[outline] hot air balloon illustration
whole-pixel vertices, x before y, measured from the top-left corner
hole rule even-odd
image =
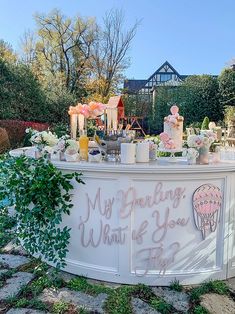
[[[222,193],[220,189],[216,186],[211,184],[204,184],[195,190],[193,196],[193,200],[194,218],[195,224],[198,230],[200,230],[202,234],[202,238],[205,239],[207,231],[213,232],[216,230],[219,218],[222,201]]]

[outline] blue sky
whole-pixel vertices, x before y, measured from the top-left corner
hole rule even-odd
[[[26,29],[34,29],[35,26],[33,16],[35,12],[46,13],[57,7],[66,15],[72,17],[78,13],[82,16],[91,16],[96,17],[98,22],[102,22],[102,17],[106,11],[112,8],[122,8],[126,18],[126,27],[130,26],[137,20],[142,20],[129,53],[132,62],[126,73],[127,78],[146,79],[167,59],[180,74],[219,74],[231,59],[235,57],[235,0],[98,0],[0,0],[0,39],[8,41],[16,50],[19,46],[20,38]]]

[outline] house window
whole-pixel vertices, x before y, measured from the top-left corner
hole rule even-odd
[[[161,82],[165,82],[171,80],[172,78],[172,74],[161,74],[160,76],[160,80]]]

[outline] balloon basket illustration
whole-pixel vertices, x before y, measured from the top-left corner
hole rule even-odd
[[[197,229],[201,231],[203,240],[205,239],[207,234],[216,230],[219,221],[219,217],[222,203],[222,193],[220,189],[216,186],[212,184],[204,184],[195,190],[193,195],[193,199],[194,221]]]

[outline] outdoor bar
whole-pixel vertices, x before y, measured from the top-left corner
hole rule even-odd
[[[79,185],[74,181],[73,202],[73,207],[70,215],[64,216],[63,224],[71,228],[71,237],[66,260],[67,265],[65,270],[71,273],[101,280],[127,284],[167,285],[175,279],[179,280],[183,284],[196,284],[209,279],[225,279],[235,275],[234,211],[235,197],[235,162],[224,162],[207,165],[189,165],[182,159],[176,163],[167,163],[163,161],[155,161],[148,163],[128,165],[111,163],[91,163],[77,162],[71,163],[58,161],[54,163],[59,169],[66,173],[77,171],[82,171],[85,185]]]
[[[44,151],[54,165],[64,174],[77,172],[82,174],[82,179],[85,184],[72,180],[72,207],[69,215],[64,213],[60,228],[68,227],[70,231],[70,237],[66,259],[65,271],[90,278],[125,284],[168,285],[175,280],[185,285],[196,284],[212,279],[226,279],[235,276],[235,233],[234,229],[235,217],[235,151],[233,147],[224,146],[224,142],[218,141],[217,130],[214,123],[210,124],[211,129],[203,129],[197,134],[187,134],[187,149],[183,148],[183,117],[178,114],[179,108],[175,105],[170,108],[170,115],[164,118],[163,132],[156,138],[134,138],[132,133],[119,127],[117,104],[112,110],[116,110],[115,116],[111,111],[112,119],[117,119],[103,139],[95,134],[93,142],[87,137],[86,116],[95,117],[108,109],[102,104],[93,102],[88,105],[79,104],[75,107],[70,107],[69,113],[71,118],[71,140],[66,137],[58,138],[50,132],[33,132],[31,139],[34,146],[11,151],[12,157],[24,154],[29,157],[40,158]],[[214,152],[209,152],[210,145],[217,140]],[[52,145],[41,147],[42,140]],[[84,122],[80,123],[79,115],[84,115]],[[80,136],[77,142],[77,128]],[[182,153],[179,157],[175,153]],[[157,145],[155,139],[159,140]]]

